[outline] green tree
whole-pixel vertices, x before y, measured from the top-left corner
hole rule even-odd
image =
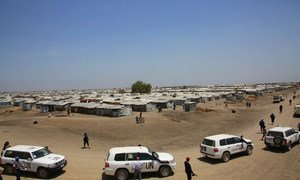
[[[151,84],[145,83],[142,81],[137,81],[132,85],[131,89],[131,92],[134,93],[141,93],[139,94],[151,93],[152,86],[150,85]]]

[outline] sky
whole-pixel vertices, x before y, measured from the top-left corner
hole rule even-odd
[[[207,1],[193,0],[88,0],[81,1],[73,0],[0,0],[0,91],[62,90],[75,89],[97,89],[129,87],[138,80],[149,83],[154,87],[169,86],[192,85],[230,84],[300,81],[300,0],[211,0]]]

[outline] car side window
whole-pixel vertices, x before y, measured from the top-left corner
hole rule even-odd
[[[237,136],[236,138],[235,136],[234,141],[235,143],[239,143],[243,141],[239,138]]]
[[[132,161],[136,160],[137,154],[138,153],[128,153],[126,157],[127,161]]]
[[[226,141],[227,140],[223,139],[221,140],[220,141],[220,146],[225,146],[226,145]]]
[[[5,157],[14,158],[16,157],[15,152],[10,150],[7,150],[4,155]]]
[[[291,134],[290,130],[286,131],[285,132],[286,137],[289,137]]]
[[[22,159],[26,160],[30,158],[31,158],[31,157],[30,153],[24,152],[19,152],[18,154],[20,155],[18,155],[20,159]]]
[[[139,156],[140,154],[139,158],[140,156],[140,160],[152,160],[152,156],[146,153],[140,153]]]
[[[114,160],[117,161],[125,161],[125,153],[119,153],[121,154],[116,154]]]
[[[227,145],[230,145],[235,143],[234,138],[228,138],[227,140],[226,138]]]
[[[294,134],[296,133],[294,129],[291,129],[291,133]]]

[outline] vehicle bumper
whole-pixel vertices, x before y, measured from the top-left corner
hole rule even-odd
[[[49,169],[51,173],[52,172],[59,171],[63,169],[67,164],[67,160],[65,160],[65,162],[59,166],[55,167],[56,168],[51,168]]]
[[[218,153],[214,154],[210,154],[201,150],[200,151],[200,152],[208,157],[215,159],[221,159],[222,158],[222,154]]]
[[[110,176],[114,176],[115,175],[115,171],[111,169],[107,168],[104,168],[106,169],[102,169],[104,170],[104,174]]]

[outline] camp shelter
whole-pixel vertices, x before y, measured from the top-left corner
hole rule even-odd
[[[24,102],[23,102],[20,104],[22,111],[27,111],[31,110],[33,106],[37,103],[35,100],[30,100],[32,99],[28,100]]]
[[[196,102],[185,102],[183,106],[183,110],[187,112],[191,112],[196,110],[197,104]]]
[[[178,105],[183,105],[187,100],[187,98],[181,97],[176,97],[174,98],[173,98],[170,100],[173,104]]]
[[[63,111],[67,110],[70,105],[72,104],[71,102],[63,101],[57,101],[59,102],[53,101],[39,101],[36,105],[37,109],[40,109],[41,114],[42,113],[58,111]]]
[[[157,109],[156,106],[156,104],[145,101],[126,101],[121,103],[124,105],[131,106],[132,110],[132,111],[139,112],[146,112],[153,111]]]
[[[88,114],[92,114],[94,115],[96,114],[96,110],[98,106],[101,106],[99,105],[101,104],[92,102],[90,103],[75,103],[71,105],[71,112],[76,113]]]
[[[155,99],[157,100],[153,100],[150,102],[156,105],[156,108],[160,107],[163,108],[172,108],[173,106],[173,101],[172,103],[170,99]]]
[[[102,104],[98,106],[97,106],[95,110],[95,114],[101,116],[115,117],[126,116],[130,116],[132,114],[132,110],[131,106],[119,105],[106,104]]]

